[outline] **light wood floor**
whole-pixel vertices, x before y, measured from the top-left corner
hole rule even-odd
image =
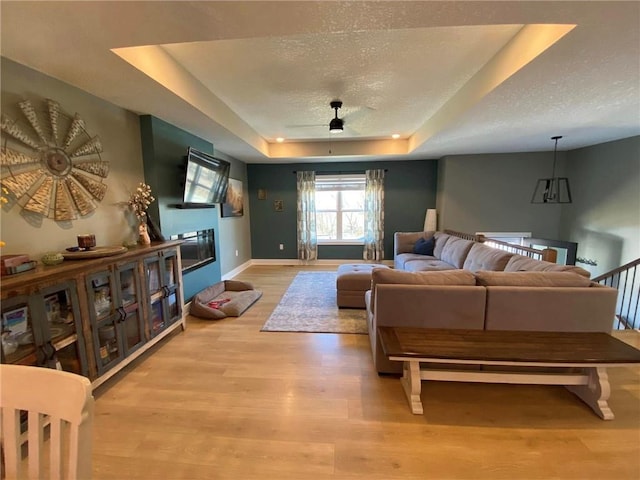
[[[253,282],[265,295],[241,317],[215,322],[189,318],[188,329],[169,338],[97,390],[93,462],[95,479],[492,479],[640,479],[640,368],[609,369],[612,389],[610,405],[617,419],[609,422],[600,420],[589,408],[562,387],[470,384],[435,382],[423,385],[424,416],[411,415],[398,378],[378,376],[373,368],[367,335],[314,334],[259,332],[300,267],[253,266],[236,278]],[[638,346],[640,334],[632,332],[624,338]]]

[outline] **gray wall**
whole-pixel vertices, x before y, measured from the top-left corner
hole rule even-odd
[[[565,239],[578,243],[578,256],[595,261],[599,264],[594,266],[577,263],[582,267],[588,269],[594,277],[640,257],[640,136],[634,137],[575,150],[568,152],[568,168],[573,196],[573,203],[563,207],[562,215],[561,236]]]
[[[39,111],[46,97],[59,102],[63,111],[72,116],[77,112],[85,122],[87,131],[91,136],[100,135],[104,150],[100,157],[111,164],[109,174],[105,181],[107,188],[105,197],[97,205],[96,210],[87,216],[68,222],[60,222],[34,215],[24,216],[20,206],[9,203],[2,206],[0,238],[7,244],[2,249],[2,254],[13,254],[22,253],[30,255],[32,259],[39,259],[46,251],[60,251],[77,244],[77,234],[95,233],[98,245],[119,245],[137,235],[129,224],[130,216],[126,214],[126,202],[138,183],[144,180],[141,153],[140,131],[137,115],[98,98],[74,87],[6,59],[1,58],[1,112],[16,120],[22,117],[22,113],[17,106],[18,102],[28,98]]]
[[[447,156],[438,161],[439,176],[437,209],[438,213],[438,228],[471,233],[478,231],[522,231],[531,232],[534,237],[558,239],[562,205],[530,204],[537,179],[551,176],[553,160],[553,152],[537,153],[487,154],[473,155]],[[562,176],[565,152],[558,152],[558,163],[555,174]]]
[[[251,241],[250,226],[251,210],[249,200],[247,176],[247,165],[243,162],[237,160],[219,151],[215,151],[215,155],[220,158],[229,161],[231,165],[230,177],[242,181],[243,189],[243,217],[224,217],[219,220],[219,236],[221,248],[220,255],[221,272],[225,273],[229,272],[237,268],[243,264],[251,260]]]
[[[422,231],[426,209],[435,207],[437,160],[422,160],[418,161],[376,162],[280,164],[248,164],[249,190],[251,213],[251,235],[252,259],[293,259],[297,258],[296,239],[296,177],[293,172],[299,170],[314,170],[318,172],[362,172],[366,169],[382,168],[387,170],[385,177],[385,258],[389,259],[393,258],[393,234],[397,231]],[[362,259],[363,246],[319,246],[319,259]],[[284,212],[275,212],[273,204],[274,200],[283,200]],[[257,191],[260,187],[267,190],[267,200],[257,200]],[[279,244],[284,244],[284,251],[278,250]]]
[[[439,160],[437,202],[439,229],[451,229],[465,232],[486,231],[530,231],[534,237],[578,242],[578,257],[596,261],[597,267],[577,263],[596,276],[640,257],[640,136],[565,152],[558,152],[557,175],[569,177],[573,200],[572,204],[556,205],[530,204],[536,179],[551,176],[553,152],[448,156]]]
[[[197,282],[185,279],[185,295],[187,300],[203,284],[209,285],[237,266],[250,260],[249,207],[245,201],[245,217],[219,219],[219,208],[210,210],[210,217],[203,221],[203,210],[191,211],[169,208],[167,204],[180,202],[181,194],[179,165],[186,152],[186,146],[192,144],[202,150],[213,152],[212,144],[158,119],[152,123],[159,135],[154,139],[141,140],[141,121],[138,115],[98,98],[70,85],[6,59],[1,58],[1,112],[16,120],[22,115],[17,106],[18,102],[28,97],[39,110],[42,101],[48,98],[58,101],[64,111],[71,115],[78,112],[85,121],[88,134],[100,136],[104,147],[101,157],[110,163],[110,172],[105,182],[108,188],[104,198],[91,215],[69,222],[56,222],[49,219],[22,215],[20,206],[9,203],[2,206],[0,238],[7,244],[2,248],[2,254],[26,253],[36,260],[46,251],[59,251],[76,244],[78,233],[95,233],[98,245],[119,245],[137,235],[126,207],[127,199],[141,181],[152,185],[152,193],[160,200],[151,205],[149,212],[161,223],[162,234],[180,233],[193,226],[216,225],[217,270],[213,275],[199,274],[202,278]],[[225,156],[232,164],[231,177],[246,181],[246,164]],[[145,172],[142,153],[143,144],[150,158]],[[149,129],[152,122],[148,120]]]

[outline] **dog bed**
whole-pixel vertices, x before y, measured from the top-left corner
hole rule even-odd
[[[226,280],[217,283],[203,290],[193,297],[190,308],[190,314],[203,319],[221,319],[229,316],[236,317],[240,316],[243,312],[262,296],[262,292],[254,289],[252,284],[246,282],[231,280]]]

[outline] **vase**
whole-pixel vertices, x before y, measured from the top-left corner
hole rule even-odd
[[[147,225],[145,223],[141,223],[140,225],[139,223],[138,230],[139,234],[138,243],[144,245],[149,245],[151,244],[151,240],[147,229]]]

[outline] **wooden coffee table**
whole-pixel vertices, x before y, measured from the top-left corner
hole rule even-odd
[[[420,397],[422,380],[430,380],[499,383],[563,385],[587,404],[603,419],[610,420],[615,417],[606,402],[611,394],[606,367],[627,366],[640,363],[640,350],[633,347],[605,333],[589,332],[538,332],[408,328],[398,327],[378,327],[378,333],[385,355],[391,360],[404,362],[402,383],[413,414],[423,414],[423,408]],[[518,371],[453,370],[425,368],[421,369],[420,365],[427,362],[431,364],[518,366]],[[540,371],[540,367],[547,367],[550,373]],[[566,367],[578,367],[569,372]]]

